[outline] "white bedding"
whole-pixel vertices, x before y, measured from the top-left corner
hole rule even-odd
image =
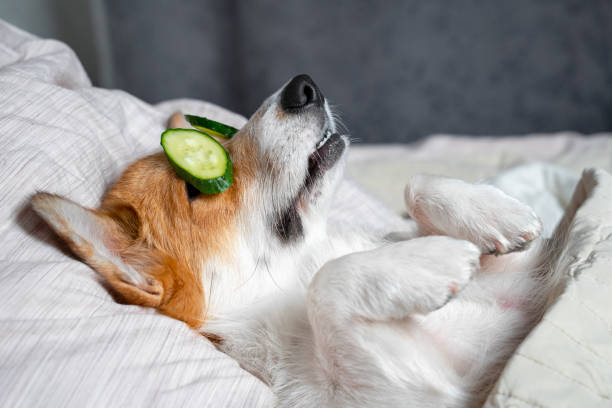
[[[132,160],[159,149],[159,137],[169,113],[180,107],[183,111],[208,116],[239,127],[245,119],[208,103],[189,100],[171,101],[153,107],[123,92],[93,88],[73,52],[61,43],[36,38],[0,21],[0,170],[0,244],[0,368],[0,406],[179,406],[248,407],[269,406],[274,400],[267,387],[183,324],[147,309],[115,303],[93,271],[75,258],[28,206],[29,198],[37,189],[61,194],[90,207],[96,205],[107,187]],[[605,290],[610,284],[612,213],[604,208],[610,200],[609,176],[602,172],[585,181],[583,193],[591,199],[578,213],[566,254],[570,272],[583,271],[551,312],[557,325],[566,323],[563,305],[584,302],[587,320],[576,306],[566,335],[555,333],[555,357],[563,367],[558,369],[570,379],[586,373],[579,383],[557,381],[558,371],[541,369],[537,375],[550,395],[560,392],[557,383],[565,395],[595,389],[601,398],[592,400],[600,404],[611,391],[610,306]],[[412,173],[423,170],[472,180],[489,177],[512,164],[535,159],[552,161],[574,170],[593,165],[611,169],[612,143],[607,135],[590,138],[564,134],[553,137],[532,137],[525,139],[479,140],[439,136],[417,146],[353,148],[349,158],[348,176],[358,181],[394,209],[400,210],[402,181]],[[538,393],[522,380],[522,372],[532,370],[520,356],[536,355],[546,337],[548,316],[516,354],[490,400],[492,406],[514,406],[518,401],[527,406],[560,406],[555,399],[530,399]],[[387,229],[401,225],[401,218],[348,180],[341,185],[333,216],[337,220],[366,223]],[[572,330],[578,321],[586,325],[578,335]],[[582,352],[573,359],[565,358],[566,350]],[[592,230],[580,227],[592,219],[597,221]],[[529,187],[520,191],[529,197]]]
[[[486,405],[490,408],[515,407],[527,408],[612,407],[612,175],[602,170],[584,172],[557,234],[565,238],[558,247],[555,269],[569,276],[570,284],[525,341],[513,355],[497,385],[490,395]]]

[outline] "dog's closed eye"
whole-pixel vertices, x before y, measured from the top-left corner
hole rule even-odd
[[[190,202],[191,201],[196,198],[201,194],[200,191],[187,182],[185,182],[187,195],[188,198]]]

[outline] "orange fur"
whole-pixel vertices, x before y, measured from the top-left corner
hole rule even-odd
[[[156,154],[140,160],[130,166],[103,199],[100,210],[119,220],[116,225],[128,226],[129,234],[113,234],[114,239],[118,238],[119,252],[124,261],[143,271],[161,284],[163,288],[163,296],[157,308],[160,312],[183,321],[195,328],[203,325],[205,313],[205,297],[200,271],[208,254],[213,254],[224,263],[232,263],[232,249],[236,234],[236,217],[253,176],[255,153],[250,145],[227,144],[234,166],[234,181],[231,187],[223,193],[214,195],[201,195],[192,201],[188,199],[184,181],[178,177],[162,153]],[[133,227],[135,216],[138,224],[137,232]],[[124,209],[132,208],[134,215]]]
[[[92,243],[74,231],[54,206],[54,201],[65,199],[42,192],[33,198],[33,204],[38,211],[44,214],[59,235],[66,240],[73,251],[103,276],[117,294],[128,303],[157,308],[161,313],[183,321],[193,328],[201,328],[206,318],[206,304],[201,272],[209,254],[225,265],[233,262],[233,246],[236,238],[238,214],[248,196],[258,162],[255,147],[246,137],[239,141],[233,140],[225,144],[234,165],[234,181],[231,187],[222,193],[214,195],[201,195],[189,201],[185,182],[177,176],[162,152],[139,160],[128,167],[117,182],[106,194],[99,209],[88,210],[101,234],[104,246],[141,275],[146,283],[135,283],[128,280],[121,269],[96,249]]]

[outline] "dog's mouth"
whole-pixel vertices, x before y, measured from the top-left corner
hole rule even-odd
[[[327,171],[339,160],[346,148],[346,142],[340,135],[332,130],[328,125],[324,130],[322,138],[316,144],[314,152],[308,157],[308,172],[304,186],[308,189]]]
[[[305,180],[296,197],[285,211],[281,212],[275,220],[274,229],[283,242],[288,243],[293,242],[304,236],[304,231],[301,217],[298,207],[304,212],[309,206],[309,202],[318,198],[317,191],[320,191],[320,185],[319,181],[323,178],[324,174],[334,166],[341,157],[348,144],[348,139],[335,132],[327,125],[323,131],[323,135],[315,146],[315,150],[308,156],[308,171]]]

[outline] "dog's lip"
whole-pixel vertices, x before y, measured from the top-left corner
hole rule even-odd
[[[323,136],[321,138],[317,143],[315,148],[316,148],[317,151],[320,148],[327,142],[334,132],[327,126],[326,126],[323,132]]]
[[[311,185],[337,162],[342,155],[346,147],[346,144],[342,137],[337,133],[329,131],[325,131],[323,136],[316,146],[316,150],[309,156],[308,163],[308,176],[306,182],[308,188]]]

